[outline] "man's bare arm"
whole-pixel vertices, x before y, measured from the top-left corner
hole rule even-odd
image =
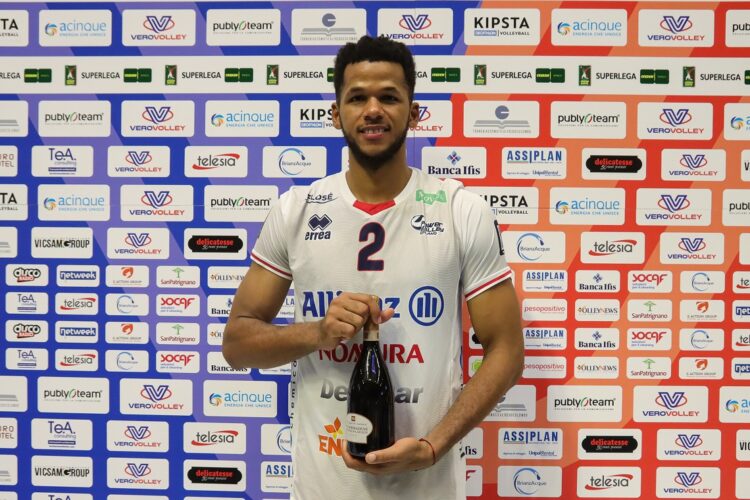
[[[291,362],[319,349],[333,349],[342,341],[352,338],[371,314],[382,322],[387,321],[394,314],[392,309],[381,312],[378,302],[368,294],[344,292],[332,301],[324,318],[318,321],[297,323],[286,326],[278,326],[271,323],[278,313],[287,295],[291,282],[253,263],[237,290],[223,336],[222,353],[232,368],[271,368]]]

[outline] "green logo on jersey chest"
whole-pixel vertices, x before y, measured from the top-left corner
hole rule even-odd
[[[447,202],[447,197],[445,191],[441,190],[436,193],[429,193],[419,189],[416,192],[416,201],[419,202],[421,201],[428,205],[431,205],[435,202],[443,203]]]

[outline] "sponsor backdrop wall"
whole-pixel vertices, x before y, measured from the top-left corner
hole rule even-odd
[[[270,370],[232,370],[219,354],[224,323],[264,217],[283,191],[346,168],[346,150],[330,119],[332,57],[340,43],[379,32],[413,45],[418,65],[419,126],[408,139],[410,164],[435,176],[457,178],[488,201],[503,228],[505,249],[522,303],[527,358],[523,378],[463,443],[470,497],[750,498],[750,230],[750,3],[519,2],[81,3],[3,3],[0,15],[0,285],[3,303],[0,367],[0,499],[69,499],[287,498],[292,471],[289,455],[289,366]],[[481,364],[482,351],[466,322],[464,364],[467,380]],[[340,454],[341,431],[333,424],[320,427],[319,453]],[[390,363],[420,362],[419,346],[384,345]],[[305,298],[322,315],[332,296],[321,293]],[[344,347],[323,355],[335,362],[354,362]],[[287,323],[294,308],[291,294],[277,321]],[[415,315],[410,297],[400,297],[400,309]],[[418,404],[417,396],[402,393],[399,404]],[[338,397],[333,388],[320,397]]]

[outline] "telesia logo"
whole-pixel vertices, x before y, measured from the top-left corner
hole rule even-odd
[[[210,154],[205,156],[199,155],[195,161],[191,166],[192,170],[205,171],[223,167],[235,167],[240,157],[240,153],[233,153],[228,153]]]
[[[234,444],[239,435],[238,431],[230,429],[225,429],[223,430],[202,432],[197,430],[194,437],[191,441],[191,445],[203,447],[225,444]]]

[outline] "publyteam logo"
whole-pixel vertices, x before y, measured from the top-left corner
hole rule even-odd
[[[206,41],[208,46],[269,46],[278,45],[280,41],[281,11],[277,9],[209,9],[206,18],[207,28]]]

